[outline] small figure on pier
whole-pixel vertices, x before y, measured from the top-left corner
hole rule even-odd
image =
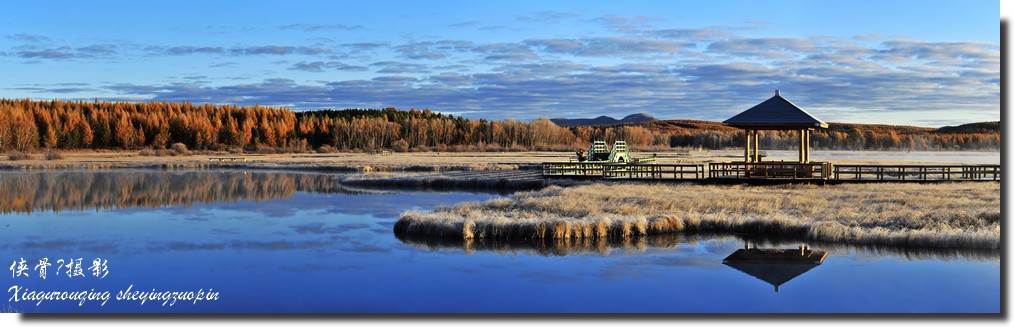
[[[587,160],[585,153],[583,149],[578,149],[576,153],[577,157],[577,159],[579,162],[583,162]]]

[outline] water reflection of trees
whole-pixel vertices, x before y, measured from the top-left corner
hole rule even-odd
[[[224,202],[275,200],[292,197],[296,191],[324,193],[362,194],[371,192],[347,188],[339,183],[339,177],[335,175],[271,172],[212,172],[119,171],[115,172],[5,172],[0,175],[0,213],[30,213],[36,211],[51,211],[121,208],[150,208]]]
[[[434,237],[416,234],[396,234],[397,238],[404,243],[420,249],[432,251],[447,251],[462,250],[469,254],[478,251],[505,254],[527,253],[545,256],[560,256],[588,254],[608,255],[615,252],[644,252],[651,248],[673,248],[683,244],[703,240],[700,235],[660,234],[614,240],[582,238],[562,239],[540,239],[529,241],[505,241],[493,239],[461,239]]]
[[[477,240],[431,237],[412,234],[397,235],[397,238],[405,244],[428,251],[463,251],[467,253],[482,252],[489,252],[507,255],[525,253],[545,256],[590,255],[607,255],[618,252],[631,253],[645,253],[652,249],[669,249],[692,246],[702,242],[716,240],[722,241],[733,240],[740,242],[748,241],[753,245],[768,248],[790,248],[805,244],[811,248],[828,252],[833,256],[847,256],[852,253],[879,256],[894,256],[912,260],[954,260],[995,261],[1000,259],[1000,252],[996,250],[973,249],[896,247],[814,242],[791,239],[762,238],[723,234],[674,234],[652,235],[612,241],[606,240],[566,239],[546,241],[508,242],[487,239]]]

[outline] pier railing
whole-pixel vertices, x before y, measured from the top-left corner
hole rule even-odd
[[[845,164],[837,165],[827,162],[802,163],[786,162],[762,162],[758,163],[736,162],[726,162],[702,164],[654,164],[586,162],[547,162],[542,164],[542,175],[549,177],[582,177],[612,179],[630,179],[681,180],[714,178],[721,179],[819,180],[858,181],[945,181],[949,180],[962,181],[997,181],[1001,179],[1000,165],[987,164],[983,165],[863,165]]]
[[[617,163],[603,165],[603,177],[607,179],[701,179],[706,177],[705,165],[701,164],[624,164]]]
[[[1000,180],[1000,165],[835,165],[833,175],[835,180],[866,180],[889,181],[916,181],[939,180]]]
[[[570,162],[546,162],[542,164],[543,176],[559,176],[582,177],[599,177],[603,176],[603,163]]]
[[[831,170],[831,164],[825,162],[803,163],[781,162],[762,162],[758,163],[736,162],[726,162],[722,163],[709,163],[709,178],[716,178],[747,179],[827,179]]]

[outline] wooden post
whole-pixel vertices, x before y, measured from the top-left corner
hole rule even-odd
[[[813,130],[808,130],[807,135],[806,146],[807,144],[807,162],[810,162],[810,155],[811,149],[809,147],[811,143],[812,133],[813,135]]]
[[[810,159],[810,154],[809,147],[811,131],[807,128],[804,132],[803,148],[804,150],[804,163],[809,163]]]
[[[760,162],[759,151],[759,131],[754,129],[753,134],[754,134],[753,141],[754,141],[753,146],[754,157],[753,158],[753,162]]]
[[[744,161],[746,162],[750,162],[751,156],[750,158],[751,138],[751,130],[746,129],[748,130],[744,130],[745,134],[745,146]]]
[[[803,134],[804,136],[803,142],[804,158],[804,163],[808,163],[809,161],[809,136],[810,132],[809,129],[805,129]]]
[[[802,163],[804,162],[804,137],[805,139],[804,132],[805,130],[800,129],[802,130],[799,130],[799,162]]]
[[[809,147],[810,143],[810,138],[812,131],[808,129],[807,129],[805,133],[806,138],[805,138],[804,142],[805,156],[805,162],[808,163],[810,162],[810,151]]]

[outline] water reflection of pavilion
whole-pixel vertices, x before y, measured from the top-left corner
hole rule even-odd
[[[748,241],[745,247],[734,252],[723,260],[724,264],[775,286],[775,292],[779,291],[780,286],[821,264],[827,256],[827,252],[810,250],[806,245],[795,249],[765,249],[751,248]]]

